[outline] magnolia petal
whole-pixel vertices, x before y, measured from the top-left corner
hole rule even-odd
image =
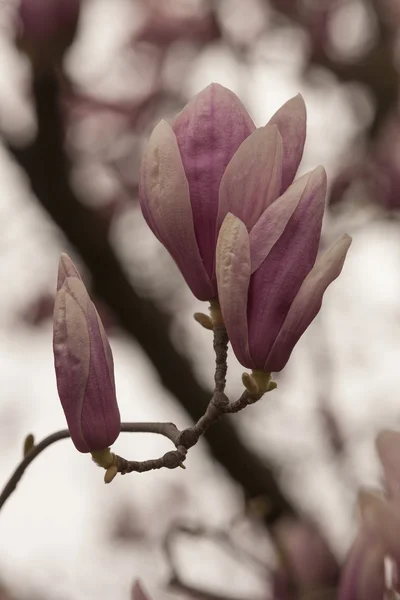
[[[274,115],[270,120],[268,125],[277,125],[283,140],[283,154],[282,183],[280,193],[284,192],[292,182],[298,169],[303,153],[306,136],[306,109],[303,97],[299,94],[283,105]]]
[[[279,520],[277,525],[274,529],[274,538],[279,548],[283,552],[293,580],[299,590],[315,590],[334,585],[338,575],[338,564],[324,536],[315,523],[307,520],[298,520],[291,518],[284,518]]]
[[[384,560],[384,552],[382,546],[370,535],[362,529],[359,533],[348,555],[340,582],[338,596],[338,600],[383,600],[385,587]]]
[[[199,253],[194,229],[192,209],[190,203],[188,182],[184,171],[176,139],[171,127],[164,121],[160,121],[150,137],[142,164],[141,175],[140,197],[143,214],[149,225],[174,259],[182,274],[195,296],[201,300],[208,300],[214,298],[215,294]]]
[[[302,284],[289,310],[265,364],[273,371],[280,371],[286,364],[295,345],[320,310],[324,293],[329,285],[338,277],[342,269],[346,255],[352,241],[349,235],[344,235],[334,246],[320,257]]]
[[[226,217],[221,227],[217,243],[216,258],[216,272],[219,300],[225,324],[233,350],[240,363],[244,366],[250,368],[254,366],[248,351],[247,308],[247,296],[250,277],[250,250],[249,239],[246,227],[238,218],[229,213]]]
[[[84,313],[79,307],[68,291],[68,279],[57,294],[55,302],[53,324],[53,346],[57,386],[60,399],[66,418],[73,443],[80,452],[89,452],[89,448],[83,436],[80,417],[82,409],[84,394],[89,373],[90,349],[87,342],[88,338],[88,330]]]
[[[69,256],[65,253],[62,253],[60,257],[58,270],[57,287],[57,292],[61,288],[64,282],[67,277],[76,277],[79,279],[81,279],[80,275],[73,262]]]
[[[139,580],[136,580],[133,586],[131,598],[131,600],[150,600],[150,599],[149,595],[145,592],[143,586]]]
[[[360,570],[358,587],[360,600],[384,600],[385,596],[385,564],[384,566],[385,553],[382,545],[378,542],[370,541],[366,548],[363,562]]]
[[[91,357],[90,368],[81,415],[83,436],[91,450],[101,450],[113,444],[120,432],[120,415],[117,403],[114,375],[114,369],[112,353],[109,342],[102,323],[94,305],[90,303],[86,317],[90,338]]]
[[[400,560],[400,515],[399,508],[378,495],[378,494],[365,491],[359,496],[359,506],[365,527],[373,536],[379,539],[388,554],[399,564]]]
[[[230,212],[242,220],[250,231],[266,208],[279,196],[281,187],[282,157],[283,153],[282,144],[282,139],[277,126],[266,126],[256,130],[246,139],[242,143],[227,166],[221,181],[219,196],[219,207],[217,223],[217,227],[220,226],[226,214]]]
[[[226,167],[240,145],[255,129],[253,122],[243,105],[234,93],[219,84],[213,83],[196,95],[176,117],[172,124],[179,148],[190,191],[190,200],[192,205],[194,225],[198,247],[209,277],[213,274],[215,261],[216,227],[220,183]]]
[[[258,368],[263,369],[269,354],[293,301],[303,282],[314,264],[317,255],[325,203],[326,185],[326,173],[320,166],[311,173],[297,206],[281,235],[260,266],[252,275],[249,289],[248,306],[249,334],[249,344],[250,352]]]
[[[56,295],[53,344],[58,391],[66,417],[72,440],[79,451],[84,452],[104,449],[113,443],[118,436],[120,429],[120,417],[116,398],[114,376],[110,372],[110,356],[111,351],[104,331],[95,309],[81,280],[75,277],[65,279],[63,286]]]
[[[268,207],[263,213],[253,228],[250,233],[251,257],[252,272],[258,269],[282,234],[297,206],[307,186],[311,173],[307,173],[292,184],[285,193]]]
[[[379,433],[376,440],[376,446],[378,454],[384,470],[386,486],[390,495],[394,497],[400,497],[400,432],[387,430]]]

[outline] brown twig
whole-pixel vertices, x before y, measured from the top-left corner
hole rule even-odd
[[[106,465],[98,455],[103,456],[103,452],[92,454],[95,462],[106,469],[105,481],[109,483],[117,473],[124,474],[135,472],[145,472],[162,468],[173,469],[180,467],[184,467],[183,463],[189,448],[195,445],[203,433],[225,413],[229,411],[229,401],[224,392],[227,367],[227,357],[228,337],[223,323],[214,327],[214,347],[216,355],[215,380],[215,390],[204,415],[193,426],[181,431],[172,423],[134,422],[121,424],[121,432],[144,432],[162,435],[172,441],[176,449],[168,452],[159,458],[140,461],[131,461],[107,451],[107,460],[111,460]],[[0,509],[14,490],[29,464],[46,448],[53,443],[71,436],[68,430],[63,430],[49,436],[36,445],[33,445],[29,451],[24,452],[24,458],[16,469],[0,495]]]
[[[0,495],[0,510],[16,488],[26,469],[41,452],[51,445],[56,442],[70,437],[69,429],[65,429],[54,433],[46,437],[40,442],[32,447],[32,448],[24,457],[13,473]],[[121,424],[121,432],[143,432],[159,434],[164,436],[174,442],[180,432],[173,423],[154,423],[144,422],[140,423],[129,422]]]
[[[251,555],[234,541],[230,530],[228,531],[221,529],[192,525],[186,523],[174,522],[163,540],[163,547],[171,572],[168,587],[184,592],[188,593],[193,596],[207,600],[234,600],[228,597],[218,595],[211,591],[187,585],[180,577],[174,554],[174,548],[175,542],[178,536],[186,536],[212,540],[242,564],[247,563],[249,567],[260,572],[263,577],[267,580],[270,574],[270,566],[266,563],[262,562]]]

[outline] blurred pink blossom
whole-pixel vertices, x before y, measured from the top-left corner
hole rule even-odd
[[[308,593],[326,590],[335,586],[338,574],[338,567],[337,562],[326,541],[315,524],[307,520],[300,521],[288,518],[279,522],[274,531],[274,538],[284,560],[281,567],[275,571],[273,579],[273,598],[277,600],[291,600],[298,597],[298,593]]]
[[[141,172],[140,197],[143,214],[151,229],[172,255],[194,295],[203,301],[217,297],[215,270],[215,254],[217,234],[224,218],[229,211],[239,216],[250,231],[264,210],[292,183],[301,159],[305,140],[306,114],[303,100],[300,95],[286,103],[272,118],[266,126],[256,130],[251,118],[239,100],[232,92],[217,84],[212,84],[195,97],[172,122],[172,127],[163,121],[158,124],[151,137],[143,160]],[[257,177],[249,177],[254,165],[257,170]]]

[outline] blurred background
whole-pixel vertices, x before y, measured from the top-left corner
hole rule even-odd
[[[119,477],[105,487],[102,473],[66,439],[47,449],[31,466],[0,513],[0,600],[139,600],[132,586],[138,576],[151,598],[198,597],[212,600],[335,599],[340,569],[356,529],[355,498],[360,485],[379,485],[380,474],[373,441],[380,428],[400,426],[400,117],[398,99],[400,54],[400,5],[398,0],[29,0],[0,0],[0,389],[0,482],[5,482],[22,457],[23,439],[31,432],[39,439],[66,426],[56,390],[52,352],[52,315],[59,252],[68,251],[82,273],[105,323],[114,353],[118,396],[123,420],[172,420],[182,429],[204,412],[213,381],[212,335],[193,321],[192,312],[207,309],[192,297],[170,257],[143,223],[137,196],[139,163],[149,132],[160,118],[172,118],[195,93],[214,81],[231,88],[242,100],[258,127],[264,124],[281,104],[300,91],[308,109],[308,135],[300,174],[323,163],[331,183],[323,236],[324,248],[345,231],[354,239],[342,276],[328,289],[321,313],[300,341],[283,373],[277,377],[278,389],[257,404],[211,428],[207,438],[190,451],[185,469]],[[154,458],[169,449],[168,442],[145,434],[121,434],[114,450],[129,459]],[[228,392],[233,399],[241,393],[241,366],[230,356]]]

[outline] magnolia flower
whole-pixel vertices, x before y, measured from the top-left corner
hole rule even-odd
[[[266,372],[279,371],[284,367],[296,343],[319,311],[326,288],[340,273],[352,238],[346,235],[316,261],[325,203],[326,187],[326,174],[322,166],[295,181],[279,199],[271,203],[261,215],[249,233],[244,221],[230,213],[226,216],[219,235],[216,256],[216,270],[220,305],[231,343],[239,362],[246,367]],[[246,188],[246,180],[251,191],[259,181],[258,192],[260,196],[268,190],[262,181],[262,160],[259,160],[257,141],[254,148],[248,147],[247,152],[254,150],[254,160],[247,159],[250,166],[243,177],[242,193]],[[239,202],[240,189],[232,186],[232,204]]]
[[[68,425],[72,441],[80,452],[89,452],[107,449],[117,438],[120,431],[120,417],[116,395],[112,352],[100,318],[72,261],[66,254],[62,254],[59,265],[56,298],[54,310],[54,320],[53,345],[58,392]]]
[[[282,106],[265,127],[257,130],[249,115],[239,100],[232,92],[217,84],[212,84],[192,99],[171,124],[161,121],[155,128],[150,138],[141,167],[140,198],[143,215],[153,232],[170,253],[195,296],[201,300],[210,300],[217,297],[215,273],[215,249],[219,229],[228,211],[240,217],[250,231],[268,205],[276,199],[292,182],[301,159],[305,140],[306,116],[303,98],[297,96]],[[250,134],[252,147],[263,164],[263,171],[259,182],[253,181],[251,187],[246,187],[246,172],[252,168],[248,155],[248,141]]]
[[[384,549],[386,554],[394,560],[396,565],[400,567],[400,433],[393,431],[383,431],[377,436],[376,445],[379,457],[383,467],[386,495],[384,496],[378,493],[365,491],[360,494],[359,503],[364,526],[371,537],[375,538]]]
[[[322,597],[323,591],[335,587],[338,574],[338,567],[337,562],[326,541],[315,524],[307,520],[300,521],[292,518],[286,518],[278,522],[274,530],[274,539],[284,559],[281,566],[273,572],[273,599],[278,600],[291,600],[298,597],[300,593],[306,597],[313,594],[317,597],[319,591]]]
[[[339,600],[382,600],[387,597],[385,591],[394,590],[398,584],[397,580],[400,563],[400,433],[392,431],[383,431],[378,436],[376,442],[377,451],[383,468],[386,497],[374,492],[363,491],[359,498],[359,505],[362,521],[357,539],[350,552],[344,571],[340,588]],[[386,557],[392,560],[392,579],[385,584],[385,575],[384,562]]]

